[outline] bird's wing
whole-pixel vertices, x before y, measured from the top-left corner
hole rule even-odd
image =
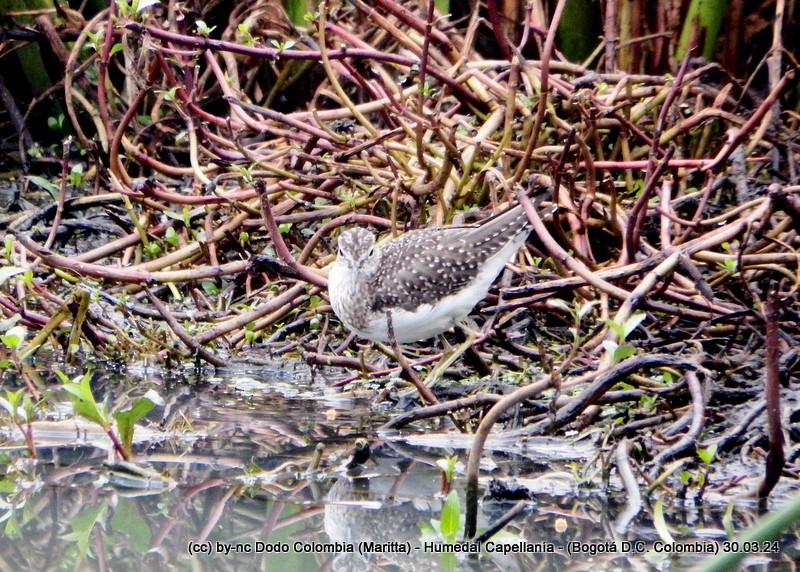
[[[371,279],[375,293],[371,309],[378,311],[394,308],[413,310],[421,304],[432,304],[440,299],[456,292],[470,283],[477,273],[478,259],[467,248],[465,237],[475,226],[456,226],[437,229],[427,229],[423,235],[412,231],[384,245],[381,270]]]

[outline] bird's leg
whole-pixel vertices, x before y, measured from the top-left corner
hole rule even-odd
[[[491,375],[492,371],[490,366],[484,360],[481,356],[476,347],[476,343],[472,343],[466,350],[464,357],[465,364],[477,371],[478,375],[483,377]],[[476,338],[475,342],[482,342],[486,336],[472,318],[468,316],[463,322],[463,327],[455,327],[455,333],[459,336],[458,340],[462,343],[467,339],[468,332],[472,332]],[[485,325],[483,331],[491,331]]]
[[[432,387],[449,367],[483,335],[482,333],[462,322],[456,326],[463,331],[466,339],[447,355],[443,357],[432,371],[426,376],[425,385],[428,387]]]
[[[438,404],[439,402],[429,387],[425,385],[421,379],[411,367],[402,352],[396,339],[390,312],[386,312],[387,326],[389,341],[399,364],[407,374],[411,382],[417,389],[421,397],[430,404]]]

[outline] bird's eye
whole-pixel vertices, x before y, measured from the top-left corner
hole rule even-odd
[[[375,250],[373,246],[369,251],[368,254],[369,257],[373,257]]]

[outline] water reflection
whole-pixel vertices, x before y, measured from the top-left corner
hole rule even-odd
[[[69,407],[55,407],[35,430],[38,458],[31,461],[10,428],[1,454],[5,470],[0,496],[2,524],[0,559],[5,569],[28,570],[84,569],[139,570],[146,568],[209,570],[365,570],[370,569],[579,570],[599,567],[672,569],[696,563],[703,554],[683,555],[680,560],[648,551],[659,538],[649,512],[637,516],[625,537],[614,532],[613,520],[625,507],[618,488],[599,479],[582,479],[577,468],[594,451],[590,448],[565,448],[559,440],[514,445],[500,442],[486,456],[486,496],[481,505],[481,527],[491,526],[522,498],[525,509],[478,553],[448,553],[444,540],[428,531],[442,516],[441,476],[435,461],[453,453],[465,458],[463,438],[442,433],[376,434],[376,429],[386,419],[368,398],[330,392],[325,379],[293,378],[293,373],[240,371],[231,376],[171,388],[160,378],[147,379],[147,387],[159,387],[166,401],[137,432],[137,459],[133,466],[110,461],[106,435],[68,415]],[[665,516],[674,535],[691,540],[722,540],[724,506],[695,507],[688,503]],[[110,402],[137,392],[144,381],[103,376],[97,385]],[[797,538],[780,543],[778,554],[752,556],[763,561],[786,561],[798,552]],[[348,469],[346,464],[359,438],[370,444],[371,456],[366,462]],[[752,511],[736,511],[732,519],[753,519]],[[525,551],[501,553],[519,546]],[[463,490],[457,477],[453,489]]]

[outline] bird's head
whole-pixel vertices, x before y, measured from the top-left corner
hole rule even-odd
[[[380,266],[380,252],[375,243],[375,236],[370,232],[361,228],[353,228],[342,233],[338,240],[338,253],[337,264],[343,264],[351,270],[368,276],[374,274]]]

